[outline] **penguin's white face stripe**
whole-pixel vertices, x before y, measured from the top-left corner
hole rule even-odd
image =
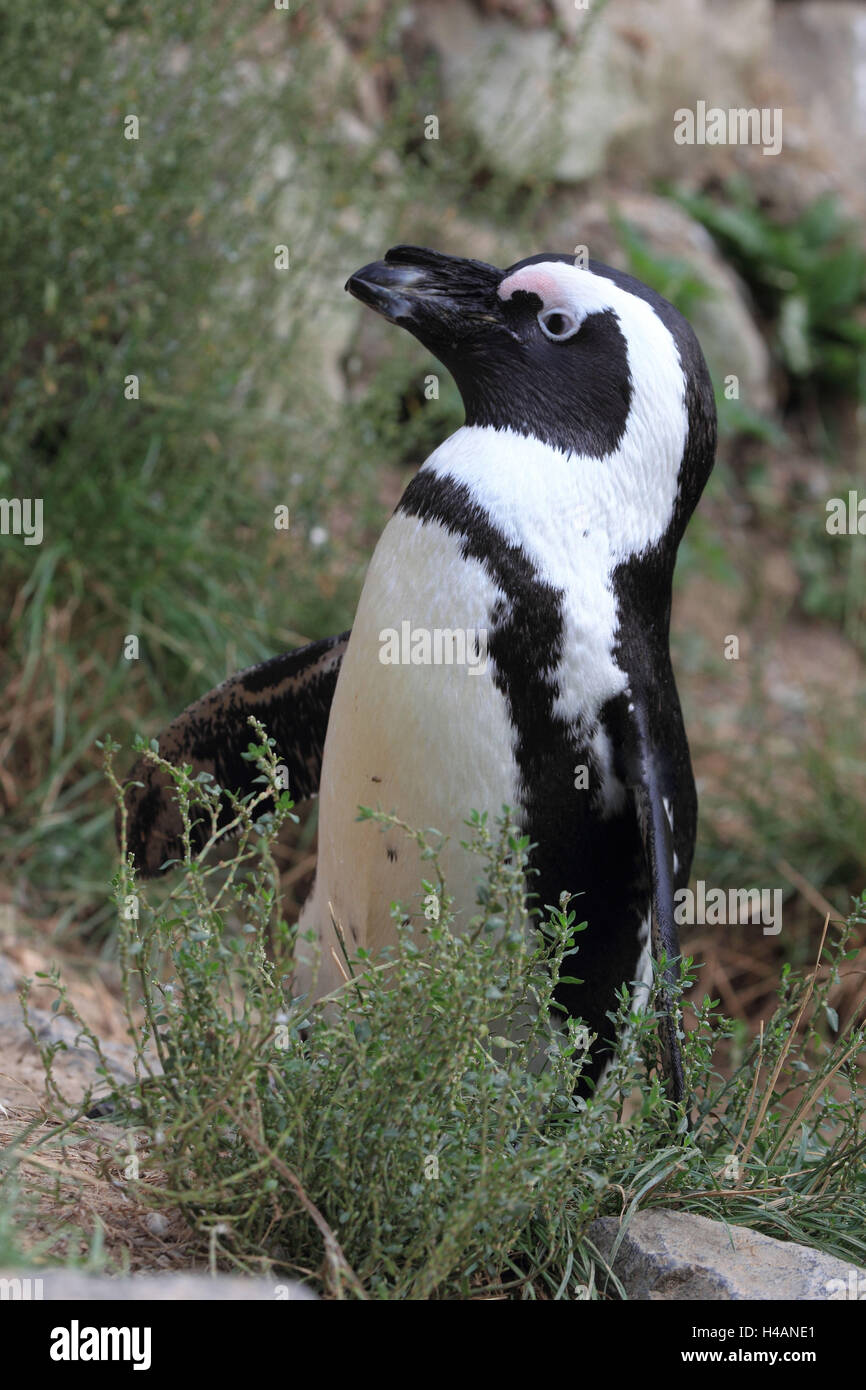
[[[542,300],[542,308],[539,313],[549,312],[555,309],[566,309],[579,325],[588,314],[610,310],[617,312],[623,307],[623,301],[644,304],[606,278],[563,262],[546,262],[529,265],[506,277],[498,288],[498,296],[506,302],[517,290],[537,295]]]
[[[541,314],[557,309],[567,312],[579,325],[592,313],[614,312],[626,341],[632,397],[625,433],[617,448],[602,458],[571,457],[579,483],[574,495],[593,526],[606,531],[613,553],[624,559],[639,553],[660,539],[673,519],[679,472],[688,433],[685,377],[675,340],[649,303],[627,292],[608,279],[563,262],[532,263],[504,279],[497,293],[506,301],[518,290],[538,295],[542,302]]]

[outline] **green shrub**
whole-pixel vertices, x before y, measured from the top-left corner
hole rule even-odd
[[[647,1014],[633,1014],[628,989],[620,994],[617,1054],[589,1102],[574,1091],[589,1036],[578,1020],[563,1023],[552,1000],[553,986],[583,929],[565,902],[534,929],[524,907],[523,876],[528,845],[505,816],[494,827],[477,815],[469,817],[467,851],[479,858],[479,909],[468,930],[456,936],[435,834],[409,831],[430,866],[423,893],[438,909],[398,926],[398,947],[380,960],[346,958],[345,985],[317,1004],[291,995],[292,933],[282,919],[270,848],[292,805],[283,792],[271,812],[254,824],[254,802],[277,784],[277,753],[259,725],[250,753],[261,767],[262,789],[235,807],[238,847],[228,864],[209,864],[187,850],[182,878],[153,906],[125,864],[115,882],[127,1007],[137,1055],[135,1084],[109,1087],[136,1154],[139,1201],[182,1211],[215,1263],[305,1277],[332,1297],[614,1297],[618,1289],[594,1251],[588,1225],[600,1213],[630,1216],[645,1205],[674,1206],[800,1240],[862,1263],[866,1248],[866,1199],[862,1025],[839,1030],[826,998],[846,960],[848,932],[833,932],[819,976],[784,972],[777,1013],[742,1055],[728,1078],[718,1071],[717,1052],[738,1030],[708,998],[694,1004],[685,1049],[692,1128],[659,1083],[653,998]],[[216,838],[217,787],[174,771],[188,832],[192,805],[199,805]],[[72,1126],[58,1090],[58,1118]],[[60,1004],[71,1007],[55,974]],[[866,918],[861,901],[851,925]]]
[[[762,207],[753,188],[743,179],[730,181],[720,201],[706,194],[678,195],[678,201],[710,231],[729,260],[744,278],[769,326],[776,356],[794,385],[815,404],[834,394],[866,400],[866,375],[863,368],[866,337],[863,310],[866,303],[866,258],[856,226],[843,214],[834,195],[821,196],[789,222],[775,219]]]

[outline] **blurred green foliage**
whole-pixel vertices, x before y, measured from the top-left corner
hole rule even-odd
[[[0,157],[5,173],[0,213],[0,493],[44,499],[45,540],[38,549],[4,538],[1,604],[6,693],[0,731],[4,755],[2,847],[66,920],[105,892],[110,812],[96,800],[95,737],[151,730],[230,671],[350,623],[366,559],[387,512],[380,497],[383,463],[417,462],[460,416],[450,383],[429,409],[417,410],[424,357],[420,348],[388,351],[351,409],[341,388],[345,354],[360,313],[341,289],[349,272],[400,239],[407,209],[481,207],[492,219],[530,217],[544,184],[519,199],[506,180],[486,189],[471,142],[462,137],[426,143],[421,134],[436,80],[433,70],[401,71],[394,36],[399,6],[346,57],[310,2],[267,13],[253,0],[233,4],[93,3],[72,9],[37,0],[25,8],[0,2]],[[379,129],[345,131],[361,74],[392,89]],[[273,508],[290,506],[291,533],[275,532]],[[138,661],[122,656],[127,633],[141,641]],[[290,270],[274,268],[278,245],[289,247]],[[139,120],[138,140],[124,138],[130,114]],[[127,399],[131,376],[138,377],[139,399]]]
[[[673,255],[661,255],[653,251],[638,230],[613,207],[609,211],[611,223],[617,233],[621,247],[626,256],[628,272],[670,301],[687,318],[691,318],[695,307],[710,294],[709,288],[686,260]]]
[[[721,200],[705,194],[678,194],[678,202],[709,230],[748,285],[760,311],[770,323],[776,355],[795,386],[807,391],[811,400],[817,402],[826,391],[866,398],[866,258],[859,229],[844,215],[834,195],[821,196],[790,221],[781,222],[767,214],[751,185],[742,178],[730,181]]]

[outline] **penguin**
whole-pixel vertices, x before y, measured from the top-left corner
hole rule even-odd
[[[243,758],[253,712],[276,738],[295,800],[319,794],[319,849],[315,883],[299,919],[297,988],[317,999],[342,984],[341,947],[376,955],[395,940],[390,904],[418,905],[423,867],[412,841],[358,817],[358,806],[373,806],[449,836],[440,862],[461,923],[476,911],[475,865],[459,846],[470,809],[495,814],[508,804],[531,844],[527,893],[541,907],[573,893],[579,920],[587,919],[574,968],[581,981],[557,984],[557,1002],[596,1038],[582,1084],[592,1090],[609,1059],[617,990],[630,982],[645,999],[655,960],[665,959],[668,988],[676,970],[675,891],[687,885],[696,837],[697,798],[669,648],[672,579],[678,545],[714,464],[717,418],[710,378],[696,335],[678,310],[639,280],[603,264],[545,252],[503,268],[401,244],[351,276],[345,288],[359,301],[413,335],[451,373],[462,397],[466,422],[432,453],[406,488],[373,553],[351,630],[239,673],[187,709],[158,740],[165,758],[211,772],[221,787],[250,790],[255,772]],[[127,792],[129,847],[141,872],[154,873],[180,850],[180,822],[164,774],[140,759]],[[659,1027],[663,1068],[672,1098],[684,1096],[678,1015],[663,988]],[[434,654],[440,633],[471,635],[463,662]],[[409,633],[413,646],[387,658],[388,643]]]

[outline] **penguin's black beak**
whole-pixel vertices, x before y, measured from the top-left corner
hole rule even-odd
[[[347,282],[345,288],[355,297],[393,322],[411,318],[417,309],[419,296],[430,289],[428,276],[421,268],[409,265],[390,264],[386,260],[368,264],[353,275]]]
[[[384,260],[369,264],[350,277],[345,287],[351,294],[392,322],[400,324],[433,349],[445,338],[458,339],[474,324],[500,322],[499,304],[496,291],[504,272],[486,263],[449,256],[424,248],[400,245],[388,251]]]

